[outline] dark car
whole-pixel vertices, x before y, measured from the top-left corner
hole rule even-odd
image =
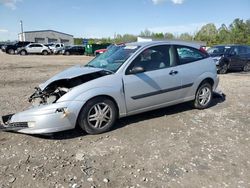
[[[5,52],[9,54],[15,54],[15,53],[18,49],[19,48],[25,47],[27,45],[31,43],[32,42],[26,41],[21,41],[17,42],[11,45],[7,45],[5,48]]]
[[[85,47],[81,46],[70,46],[72,47],[68,47],[64,49],[62,53],[65,55],[84,55],[85,51]]]
[[[208,54],[213,58],[215,62],[217,67],[218,73],[223,74],[227,73],[228,70],[238,70],[249,71],[250,69],[250,46],[244,45],[218,45],[208,49]]]

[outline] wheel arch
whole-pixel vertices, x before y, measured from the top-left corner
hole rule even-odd
[[[75,127],[78,128],[79,128],[79,122],[78,124],[79,120],[79,117],[83,109],[89,101],[90,101],[96,98],[102,98],[100,97],[105,98],[106,98],[112,101],[115,105],[117,111],[118,119],[120,115],[119,114],[119,110],[120,112],[119,107],[117,101],[112,96],[104,94],[99,94],[101,95],[97,95],[90,98],[84,103],[77,115],[77,117]]]
[[[213,89],[214,84],[214,80],[210,77],[206,77],[208,78],[203,79],[198,86],[197,89],[204,83],[208,82],[211,86]]]

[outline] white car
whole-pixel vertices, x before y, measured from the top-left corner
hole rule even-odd
[[[23,48],[20,49],[18,53],[22,55],[33,54],[38,54],[47,55],[51,53],[51,50],[46,46],[42,44],[38,43],[32,43],[28,45]]]
[[[58,54],[61,53],[64,48],[64,44],[62,43],[56,43],[50,46],[49,47],[54,54]]]
[[[206,52],[198,46],[194,44],[177,41],[151,41],[153,42],[135,43],[129,43],[122,46],[116,51],[109,50],[95,58],[86,65],[75,66],[64,71],[56,75],[37,87],[35,93],[28,99],[32,106],[25,111],[14,114],[7,115],[2,117],[3,123],[0,129],[9,130],[14,130],[22,133],[35,134],[40,134],[49,133],[72,129],[78,126],[90,134],[97,134],[110,130],[115,124],[117,118],[128,116],[164,107],[190,101],[195,108],[202,109],[209,107],[213,97],[213,93],[217,87],[219,81],[215,64]]]

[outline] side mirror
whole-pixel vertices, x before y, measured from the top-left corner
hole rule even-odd
[[[136,66],[132,68],[133,69],[128,72],[131,74],[136,74],[140,73],[145,72],[145,69],[141,66]]]

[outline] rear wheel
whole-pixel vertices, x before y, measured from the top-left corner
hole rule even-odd
[[[109,130],[114,124],[117,118],[117,110],[116,106],[113,101],[107,98],[103,97],[98,97],[92,99],[86,103],[86,104],[82,109],[79,115],[78,122],[81,128],[90,134],[97,134],[105,132]]]
[[[70,55],[70,52],[68,51],[65,52],[66,55]]]
[[[193,106],[198,109],[203,109],[207,108],[210,104],[212,100],[212,88],[211,84],[207,83],[209,82],[205,82],[201,84],[196,93],[195,99],[193,103]]]
[[[41,53],[44,55],[48,55],[48,51],[45,50]]]
[[[14,49],[9,49],[8,52],[9,54],[13,55],[15,53]]]

